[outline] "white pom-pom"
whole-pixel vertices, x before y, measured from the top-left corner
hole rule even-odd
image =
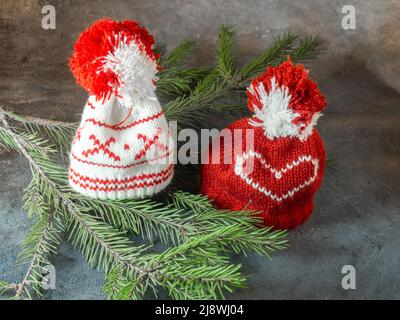
[[[118,77],[120,82],[118,88],[114,88],[118,95],[123,98],[127,107],[132,107],[132,104],[138,103],[141,99],[151,97],[151,98],[155,97],[155,82],[157,79],[156,74],[158,70],[156,61],[147,56],[146,52],[140,48],[136,41],[130,40],[130,41],[124,36],[115,35],[115,39],[108,39],[114,43],[114,50],[102,59],[103,71],[109,70],[115,73]]]
[[[256,127],[264,127],[265,135],[270,139],[281,137],[297,137],[302,140],[305,140],[311,133],[313,128],[321,114],[318,112],[314,115],[312,121],[305,128],[303,124],[297,124],[293,121],[301,115],[288,106],[292,97],[287,87],[279,87],[274,76],[271,80],[271,88],[268,93],[266,90],[263,83],[259,83],[257,87],[251,85],[248,90],[252,94],[258,97],[262,105],[262,108],[254,108],[254,118],[257,120],[250,119],[249,123]]]

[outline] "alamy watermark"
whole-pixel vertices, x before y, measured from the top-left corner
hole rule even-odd
[[[41,23],[42,29],[47,30],[52,30],[56,29],[56,11],[54,6],[50,5],[45,5],[44,7],[43,5],[41,12],[43,15]]]
[[[345,30],[355,30],[356,28],[356,10],[354,6],[352,5],[344,5],[341,11],[344,16],[343,17],[341,23],[342,28]]]
[[[342,285],[343,290],[348,290],[350,289],[355,290],[356,288],[356,270],[354,266],[350,265],[346,265],[342,267],[341,273],[346,275],[342,278],[341,286]]]
[[[50,264],[45,266],[42,269],[43,278],[42,283],[42,288],[45,290],[52,290],[56,289],[56,271],[54,266]]]
[[[150,164],[162,164],[169,163],[186,165],[191,164],[231,164],[235,163],[238,157],[254,149],[254,129],[250,128],[246,129],[224,129],[220,130],[216,129],[202,129],[198,131],[188,128],[177,130],[178,126],[177,121],[170,121],[168,131],[164,130],[164,133],[158,136],[155,144],[154,152],[158,154],[157,146],[161,149],[176,150],[167,157],[158,157],[154,156]],[[247,173],[252,173],[254,158],[249,157],[243,165]]]

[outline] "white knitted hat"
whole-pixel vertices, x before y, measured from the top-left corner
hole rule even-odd
[[[75,51],[70,63],[71,68],[78,82],[91,93],[85,106],[80,125],[72,144],[69,172],[69,182],[73,189],[92,198],[119,199],[150,196],[164,189],[171,181],[173,174],[173,158],[175,146],[160,104],[155,95],[155,75],[158,69],[156,58],[152,49],[154,41],[144,28],[132,21],[120,22],[104,19],[97,22],[80,36],[75,46]]]

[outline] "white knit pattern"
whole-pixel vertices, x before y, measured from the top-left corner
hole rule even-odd
[[[73,189],[92,198],[111,199],[119,199],[150,196],[164,189],[171,181],[173,174],[173,168],[174,142],[170,133],[167,122],[158,100],[154,97],[149,97],[141,100],[141,104],[130,107],[124,106],[124,100],[113,95],[107,100],[98,100],[93,96],[89,97],[83,113],[81,122],[72,145],[70,160],[69,179],[70,184]]]
[[[236,175],[240,177],[243,181],[254,189],[276,201],[280,202],[290,197],[315,181],[318,173],[319,164],[319,160],[311,157],[311,155],[305,155],[298,157],[298,159],[286,164],[284,168],[274,168],[264,159],[262,155],[254,151],[250,150],[250,151],[241,155],[237,156],[234,171]],[[270,190],[267,189],[251,177],[251,168],[247,162],[250,158],[253,162],[255,158],[262,164],[264,168],[271,171],[274,175],[276,179],[281,179],[283,174],[305,162],[311,162],[313,165],[313,175],[306,180],[284,194],[280,195],[275,194]]]

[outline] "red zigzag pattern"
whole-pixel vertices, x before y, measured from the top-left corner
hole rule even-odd
[[[161,178],[169,175],[173,168],[173,165],[169,165],[165,170],[159,172],[148,174],[144,174],[133,176],[128,178],[120,179],[106,179],[96,178],[94,179],[88,176],[82,175],[71,168],[69,170],[69,175],[72,176],[82,182],[101,184],[105,185],[114,184],[128,184],[133,182],[156,178]]]
[[[135,121],[125,126],[119,126],[119,124],[115,125],[111,125],[97,120],[93,118],[86,119],[85,122],[89,122],[93,124],[101,127],[105,127],[114,130],[119,131],[128,129],[143,123],[154,120],[160,117],[164,114],[162,110],[161,112],[158,113],[148,117]]]
[[[72,157],[76,160],[82,163],[88,164],[89,165],[93,165],[107,168],[122,169],[130,168],[135,166],[144,164],[159,160],[166,158],[170,156],[170,152],[168,152],[160,156],[150,160],[144,160],[140,162],[128,164],[129,165],[117,165],[107,164],[97,163],[81,159],[78,157],[73,153],[71,153]]]
[[[172,167],[161,177],[148,182],[144,181],[135,183],[130,185],[129,184],[121,185],[121,186],[117,184],[113,186],[93,186],[88,183],[84,183],[80,180],[75,178],[73,174],[69,174],[69,179],[74,183],[80,187],[84,189],[88,189],[94,191],[100,191],[104,192],[115,191],[124,191],[133,189],[137,189],[145,187],[149,187],[158,185],[164,182],[170,178],[173,172]]]
[[[101,150],[107,155],[111,158],[116,161],[120,161],[120,157],[113,152],[109,149],[109,146],[116,141],[114,137],[109,138],[105,143],[101,143],[99,139],[94,135],[92,134],[89,138],[90,141],[91,139],[96,147],[83,151],[82,154],[83,156],[88,157],[91,155],[97,154]]]

